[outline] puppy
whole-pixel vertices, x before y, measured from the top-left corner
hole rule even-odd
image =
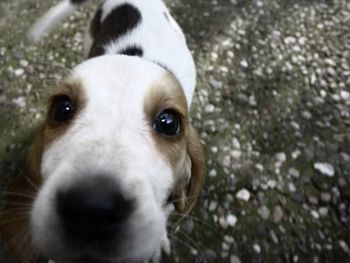
[[[169,253],[170,248],[167,233],[167,220],[173,206],[178,212],[188,213],[194,205],[202,187],[204,175],[204,156],[202,144],[189,121],[189,110],[195,85],[195,69],[193,60],[181,30],[160,0],[106,0],[100,6],[91,23],[86,43],[86,48],[89,59],[73,69],[71,74],[50,94],[46,116],[37,130],[33,144],[29,150],[24,171],[12,185],[12,193],[16,192],[8,202],[2,217],[1,232],[9,248],[17,257],[20,262],[36,262],[40,254],[57,263],[71,263],[90,262],[103,263],[159,261],[162,252]],[[31,31],[32,38],[38,42],[59,21],[74,11],[84,0],[65,0],[54,7],[35,24]]]

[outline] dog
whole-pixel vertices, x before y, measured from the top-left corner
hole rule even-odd
[[[1,215],[1,233],[10,251],[23,263],[36,262],[40,254],[55,263],[75,263],[159,262],[162,253],[169,254],[170,246],[167,234],[167,219],[174,209],[185,214],[193,208],[203,185],[205,170],[205,161],[203,145],[189,121],[189,111],[196,82],[195,66],[183,33],[161,0],[105,0],[99,7],[92,21],[87,35],[86,48],[88,59],[76,67],[53,91],[49,97],[46,116],[36,131],[34,141],[28,152],[24,171],[10,187],[12,194],[7,201],[6,212]],[[33,40],[38,41],[60,21],[88,0],[65,0],[52,8],[35,24],[30,33]]]

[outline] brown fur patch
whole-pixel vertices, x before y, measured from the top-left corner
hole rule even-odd
[[[204,153],[202,144],[189,122],[189,117],[186,99],[182,88],[177,80],[168,72],[160,81],[154,84],[145,100],[144,109],[145,115],[151,127],[154,121],[160,112],[166,109],[170,109],[176,112],[180,118],[180,131],[178,135],[172,136],[159,135],[153,128],[151,132],[157,148],[169,163],[175,176],[176,183],[170,194],[178,211],[187,212],[191,210],[196,201],[203,183],[204,175]]]
[[[11,253],[22,263],[33,263],[38,261],[38,253],[32,244],[30,233],[29,219],[32,204],[42,182],[41,171],[41,166],[42,156],[46,147],[57,138],[66,132],[69,127],[71,122],[60,125],[52,121],[52,107],[55,96],[67,96],[73,101],[76,110],[75,115],[85,106],[85,96],[79,80],[71,79],[61,85],[52,92],[48,102],[48,109],[46,118],[39,126],[36,131],[34,141],[27,154],[25,165],[23,171],[9,187],[4,209],[0,215],[0,232]]]
[[[152,128],[152,134],[158,148],[163,155],[166,156],[172,167],[175,168],[178,162],[179,152],[185,149],[185,140],[188,124],[188,115],[186,99],[182,89],[178,82],[168,73],[161,81],[153,86],[145,100],[144,111],[147,119],[152,127],[154,121],[160,112],[166,109],[174,110],[180,118],[180,133],[175,136],[166,136],[160,135]]]

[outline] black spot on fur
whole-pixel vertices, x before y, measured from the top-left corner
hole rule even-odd
[[[129,46],[131,47],[127,47],[119,52],[117,53],[130,56],[137,56],[142,57],[143,53],[143,52],[142,48],[135,46]]]
[[[102,11],[102,7],[100,6],[94,16],[92,20],[91,19],[90,28],[90,33],[93,39],[97,39],[96,38],[100,29],[101,23]]]
[[[92,30],[94,31],[93,38],[94,36],[94,41],[91,49],[89,54],[89,58],[98,56],[103,55],[105,52],[104,46],[116,39],[132,30],[141,22],[142,18],[141,14],[138,9],[133,6],[129,4],[123,4],[118,6],[108,14],[108,15],[101,23],[101,11],[97,11],[96,15],[92,22],[94,27]]]
[[[89,0],[71,0],[69,1],[73,4],[81,4]]]

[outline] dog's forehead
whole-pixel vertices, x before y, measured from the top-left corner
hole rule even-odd
[[[136,57],[120,55],[105,55],[87,61],[76,67],[73,71],[73,78],[78,79],[87,96],[88,103],[92,104],[99,103],[110,106],[118,104],[119,108],[126,104],[131,105],[140,104],[147,94],[152,86],[157,84],[169,74],[158,65]]]

